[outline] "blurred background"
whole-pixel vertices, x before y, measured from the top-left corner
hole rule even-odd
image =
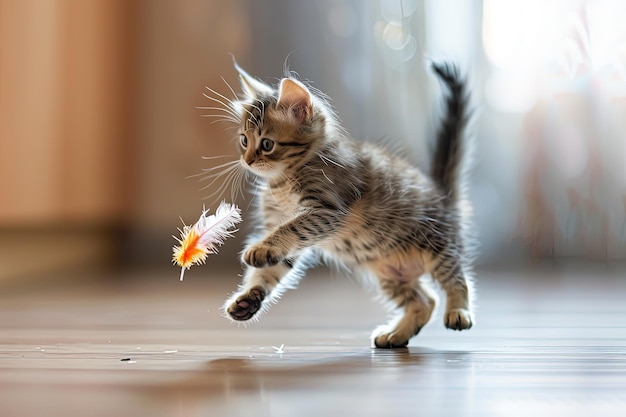
[[[209,112],[196,107],[213,105],[203,94],[207,85],[222,95],[233,97],[227,83],[239,90],[230,54],[249,72],[269,83],[276,83],[286,66],[330,96],[348,132],[360,140],[383,140],[395,148],[409,148],[415,161],[427,167],[432,136],[440,109],[441,91],[427,69],[427,60],[455,60],[469,76],[476,110],[473,126],[476,144],[469,194],[474,204],[481,266],[531,262],[538,259],[573,258],[604,262],[626,258],[626,77],[626,2],[615,0],[317,0],[235,0],[0,0],[0,283],[47,278],[55,271],[100,267],[145,266],[171,268],[174,280],[179,274],[171,264],[171,247],[182,218],[188,225],[197,219],[203,204],[213,209],[222,197],[230,201],[230,193],[206,199],[220,184],[207,188],[195,175],[225,159],[201,158],[237,154],[231,128],[204,116]],[[208,268],[237,267],[244,230],[201,270],[189,272],[205,275]],[[237,201],[245,211],[251,198]]]

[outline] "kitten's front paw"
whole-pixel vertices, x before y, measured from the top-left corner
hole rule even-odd
[[[408,345],[409,339],[404,336],[400,335],[396,333],[384,333],[372,339],[376,348],[389,349],[394,349],[403,348]]]
[[[233,320],[242,321],[250,320],[261,308],[263,300],[265,299],[266,293],[264,289],[258,286],[253,288],[236,298],[226,310],[228,314]]]
[[[245,251],[243,255],[243,260],[246,264],[257,268],[261,268],[275,265],[282,261],[284,257],[276,247],[261,243],[252,246]]]
[[[446,312],[444,319],[444,323],[446,328],[454,330],[463,330],[470,329],[473,325],[475,321],[473,315],[469,310],[458,308]]]

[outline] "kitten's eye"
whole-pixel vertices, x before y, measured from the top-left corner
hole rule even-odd
[[[261,142],[261,146],[262,150],[267,152],[271,151],[274,147],[274,141],[270,140],[271,139],[263,138]]]
[[[246,136],[242,134],[240,137],[240,143],[243,148],[247,148],[248,143],[247,138]]]

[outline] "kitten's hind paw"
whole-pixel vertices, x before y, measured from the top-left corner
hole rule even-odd
[[[409,339],[399,338],[398,339],[397,335],[391,334],[382,334],[374,339],[374,344],[376,348],[389,349],[393,349],[404,348],[408,345]]]
[[[226,310],[228,314],[233,320],[244,321],[251,319],[259,310],[266,295],[266,293],[264,289],[260,287],[253,287],[247,292],[236,298]]]
[[[463,330],[470,329],[473,325],[475,321],[473,315],[470,311],[465,309],[460,308],[458,309],[454,309],[446,312],[444,320],[445,327],[449,329],[456,330]]]
[[[388,326],[380,326],[372,333],[372,341],[375,348],[392,349],[403,348],[407,346],[410,338],[416,335],[420,332],[421,328],[419,328],[413,332],[407,332],[407,329],[395,329],[390,331]]]

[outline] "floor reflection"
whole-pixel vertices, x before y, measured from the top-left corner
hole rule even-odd
[[[622,416],[626,403],[626,329],[624,324],[626,280],[581,272],[529,281],[522,275],[502,279],[501,274],[482,274],[478,286],[480,305],[478,325],[469,332],[447,331],[438,319],[428,324],[408,348],[393,350],[370,349],[368,335],[384,316],[372,301],[349,282],[312,276],[298,291],[288,293],[257,325],[237,328],[217,312],[232,284],[191,281],[182,285],[175,279],[162,284],[137,280],[120,290],[92,285],[0,294],[0,416],[122,417],[279,416],[293,417],[351,415],[365,416],[410,415],[537,417],[541,416],[582,415]]]
[[[355,349],[349,352],[332,349],[286,353],[279,357],[275,355],[258,355],[252,358],[234,357],[221,358],[208,361],[200,368],[193,372],[187,372],[182,378],[155,384],[147,389],[140,390],[147,401],[157,399],[170,409],[181,407],[187,415],[201,415],[202,410],[221,410],[232,415],[243,415],[251,411],[258,415],[275,415],[277,407],[289,415],[322,415],[325,411],[332,414],[341,411],[349,414],[357,405],[360,410],[371,408],[373,416],[382,408],[401,410],[408,402],[421,398],[425,407],[439,396],[433,388],[442,389],[464,385],[464,392],[468,391],[467,368],[473,365],[467,361],[469,353],[439,351],[431,349],[411,347],[391,350]],[[437,375],[458,374],[454,377],[438,379]],[[387,404],[391,398],[398,400],[397,407]],[[434,381],[438,381],[436,387],[430,386]],[[366,411],[362,415],[371,415]]]

